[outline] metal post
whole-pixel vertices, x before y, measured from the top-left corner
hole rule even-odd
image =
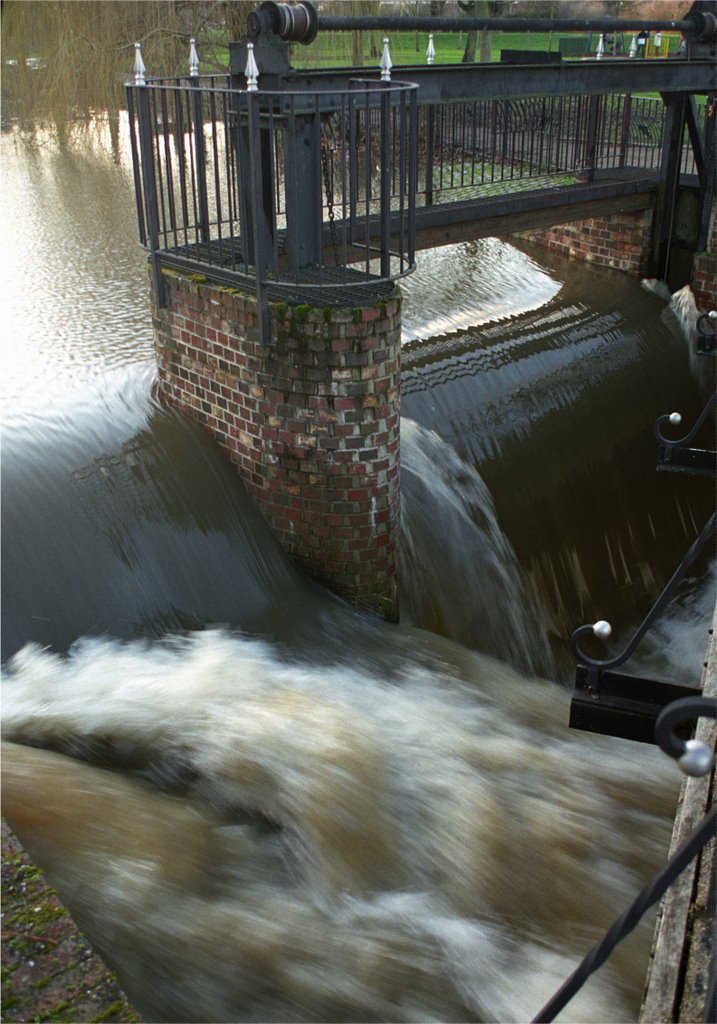
[[[619,155],[619,166],[624,168],[627,157],[627,153],[631,123],[632,101],[632,95],[628,94],[624,96],[622,117],[621,122],[621,135]]]
[[[716,131],[717,111],[717,98],[713,95],[707,98],[702,143],[704,157],[703,172],[700,176],[700,190],[701,212],[696,248],[697,253],[705,250],[708,244],[710,219],[715,195],[715,178],[717,171],[717,135]]]
[[[380,159],[380,270],[382,278],[389,278],[391,265],[390,248],[391,183],[391,149],[389,133],[390,127],[390,92],[386,90],[381,93]]]
[[[252,217],[255,229],[253,234],[254,263],[257,300],[257,313],[259,334],[262,342],[268,342],[269,319],[265,281],[266,261],[263,232],[257,229],[257,223],[264,208],[263,181],[261,162],[262,152],[259,117],[259,100],[256,92],[248,88],[246,95],[247,100],[249,161],[251,193],[253,198]]]
[[[598,122],[600,114],[601,104],[601,97],[596,95],[590,96],[588,107],[588,118],[585,160],[587,172],[586,176],[588,181],[594,180],[596,164],[598,129]]]
[[[658,200],[654,212],[652,250],[652,273],[662,280],[668,281],[669,259],[679,179],[686,110],[688,94],[674,93],[665,93],[662,97],[666,107],[666,113],[660,167],[660,178]]]
[[[196,49],[194,39],[191,39],[189,60],[190,74],[190,83],[194,90],[192,97],[193,134],[196,171],[197,195],[199,223],[199,238],[203,244],[208,245],[210,238],[210,227],[207,182],[206,177],[206,150],[205,143],[202,98],[199,79],[199,59]]]
[[[296,113],[292,105],[285,136],[285,158],[286,180],[294,185],[294,189],[287,189],[286,200],[287,235],[287,255],[290,272],[296,277],[302,267],[320,265],[321,229],[323,218],[323,205],[321,199],[321,171],[322,147],[319,111]],[[324,159],[331,159],[327,153]]]
[[[434,199],[434,185],[433,181],[434,167],[435,127],[435,106],[431,104],[426,107],[427,113],[426,146],[426,206],[432,206]]]
[[[148,88],[145,79],[145,68],[141,54],[140,43],[135,43],[134,81],[137,88],[137,105],[140,151],[146,219],[147,236],[157,307],[162,308],[167,305],[166,294],[159,256],[159,212],[157,194]]]

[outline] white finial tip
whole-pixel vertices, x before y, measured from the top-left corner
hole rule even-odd
[[[708,313],[708,317],[713,320],[717,319],[717,310],[712,310]]]
[[[599,620],[593,624],[593,632],[595,636],[601,639],[606,639],[612,634],[612,628],[610,623],[605,620]]]
[[[707,775],[712,768],[713,754],[710,746],[701,740],[691,739],[686,741],[684,753],[677,760],[682,771],[689,776],[698,777]]]
[[[383,45],[383,51],[380,63],[381,73],[381,81],[390,81],[391,76],[390,73],[392,65],[389,49],[389,38],[384,36]]]
[[[146,68],[143,61],[141,53],[141,46],[140,42],[135,42],[135,59],[133,67],[134,78],[135,84],[145,84],[145,78]]]
[[[254,56],[254,45],[251,43],[247,43],[247,62],[245,70],[245,74],[247,81],[247,91],[258,91],[258,83],[259,69]]]
[[[674,412],[669,415],[669,420],[670,424],[675,425],[679,425],[682,421],[682,416],[678,412]]]
[[[199,73],[199,57],[197,52],[194,38],[190,38],[189,66],[190,72],[190,77],[198,77]]]

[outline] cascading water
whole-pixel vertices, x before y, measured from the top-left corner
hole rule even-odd
[[[8,289],[3,459],[3,810],[148,1020],[523,1020],[535,1013],[664,855],[678,778],[657,751],[567,731],[560,648],[574,627],[599,616],[633,620],[671,572],[711,496],[704,483],[655,477],[652,422],[680,402],[686,416],[697,401],[684,344],[660,318],[663,303],[617,275],[572,268],[494,240],[444,251],[404,287],[406,334],[403,421],[403,623],[396,628],[355,611],[304,578],[280,552],[231,468],[199,429],[151,400],[152,355],[145,269],[132,229],[131,182],[123,171],[94,158],[82,161],[83,202],[75,202],[76,161],[51,152],[26,159],[3,138],[8,195],[3,236],[17,239],[17,253],[2,284]],[[567,1010],[564,1020],[626,1021],[639,1005],[649,937],[647,924]],[[698,578],[659,653],[663,671],[689,647],[700,672],[705,585]]]

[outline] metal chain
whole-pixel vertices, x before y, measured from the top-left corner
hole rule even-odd
[[[328,136],[322,133],[321,146],[321,158],[324,186],[326,195],[331,241],[333,251],[334,265],[337,269],[340,265],[337,232],[335,220],[333,189],[329,165],[329,155],[330,149]]]

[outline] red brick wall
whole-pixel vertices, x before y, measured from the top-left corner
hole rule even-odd
[[[544,245],[551,251],[593,264],[614,268],[635,276],[645,276],[650,242],[651,214],[649,210],[636,213],[614,214],[602,218],[588,220],[520,233],[520,237]]]
[[[399,456],[400,292],[373,307],[337,309],[272,305],[272,339],[264,345],[257,334],[255,298],[203,280],[165,273],[168,308],[155,309],[154,321],[161,399],[190,415],[210,431],[238,467],[244,483],[285,549],[310,573],[355,604],[370,607],[392,620],[398,617]]]

